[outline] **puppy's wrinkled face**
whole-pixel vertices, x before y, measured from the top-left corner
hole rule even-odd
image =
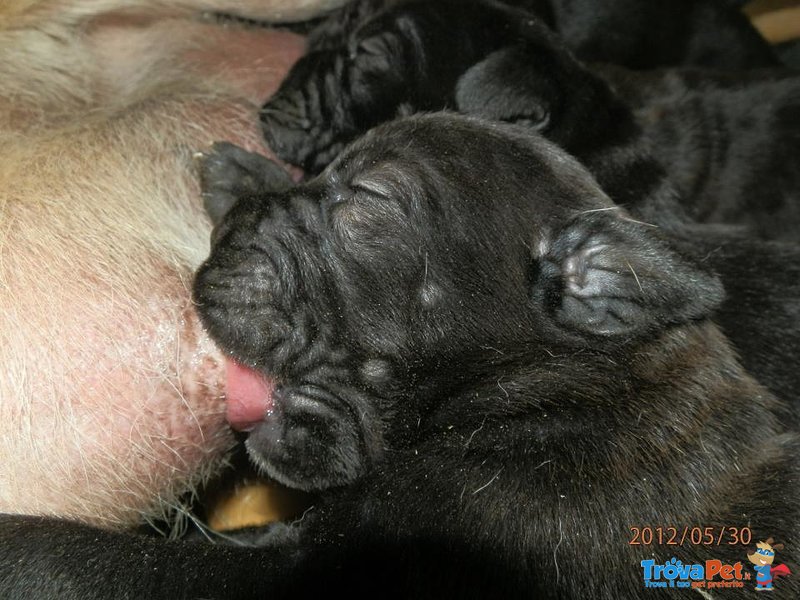
[[[378,128],[348,149],[317,179],[282,193],[257,193],[241,197],[216,228],[212,254],[196,276],[195,297],[209,332],[226,351],[275,382],[268,413],[249,435],[250,454],[272,476],[296,488],[319,489],[350,483],[380,459],[389,437],[407,419],[418,420],[450,387],[474,383],[482,356],[556,344],[604,343],[607,338],[628,338],[704,314],[720,297],[717,282],[684,262],[643,225],[624,219],[576,162],[539,137],[511,128],[441,113],[402,120]],[[687,286],[675,282],[691,273],[699,287],[687,294]]]

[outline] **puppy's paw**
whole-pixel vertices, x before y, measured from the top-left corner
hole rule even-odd
[[[253,153],[228,142],[215,142],[208,153],[201,153],[197,155],[199,175],[204,206],[213,223],[217,224],[239,199],[271,192],[278,192],[288,189],[293,183],[288,173],[278,164],[259,154]]]

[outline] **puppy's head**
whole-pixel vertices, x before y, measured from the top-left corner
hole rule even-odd
[[[469,367],[487,353],[523,351],[545,345],[619,347],[665,328],[705,317],[721,298],[719,281],[673,251],[653,227],[631,220],[608,200],[583,168],[553,145],[519,129],[446,114],[415,117],[381,126],[350,147],[319,178],[284,193],[255,195],[241,199],[217,226],[212,253],[195,278],[195,298],[209,332],[235,359],[264,374],[274,386],[265,418],[249,433],[250,454],[274,477],[298,488],[317,489],[346,484],[363,474],[384,450],[387,432],[406,416],[429,409],[453,381],[481,376]]]

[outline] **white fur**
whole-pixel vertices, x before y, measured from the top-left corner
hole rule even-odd
[[[223,465],[233,439],[223,419],[221,358],[199,328],[188,291],[192,273],[206,253],[210,227],[200,205],[191,155],[214,140],[227,139],[254,149],[261,146],[254,100],[215,77],[203,80],[186,63],[187,52],[201,48],[206,25],[174,20],[128,31],[131,47],[114,46],[121,38],[103,32],[101,12],[125,9],[140,11],[254,10],[253,16],[284,18],[305,16],[332,2],[265,0],[260,2],[61,0],[7,0],[0,8],[0,256],[0,511],[65,516],[110,526],[128,525],[175,504],[177,496]],[[265,63],[287,61],[266,55]]]

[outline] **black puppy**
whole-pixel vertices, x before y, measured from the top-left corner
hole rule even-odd
[[[263,112],[264,131],[273,148],[285,159],[314,173],[326,165],[346,143],[373,125],[402,113],[453,108],[465,113],[531,126],[584,162],[609,196],[644,218],[664,225],[681,219],[746,225],[763,238],[800,242],[800,75],[788,71],[723,73],[706,71],[672,71],[645,74],[606,68],[593,72],[575,59],[565,43],[527,12],[489,1],[404,1],[378,11],[372,4],[356,3],[358,19],[345,11],[323,24],[313,38],[312,52],[300,61]]]
[[[268,473],[297,487],[324,491],[319,504],[299,524],[268,529],[258,550],[172,542],[102,532],[55,521],[18,517],[0,518],[0,589],[10,598],[294,598],[334,593],[353,598],[648,598],[645,582],[669,584],[654,568],[680,559],[706,586],[722,580],[710,570],[717,559],[737,573],[727,597],[751,596],[746,547],[729,532],[752,531],[751,543],[770,537],[786,545],[777,562],[795,563],[800,556],[797,438],[779,419],[781,404],[742,369],[726,339],[708,318],[724,296],[719,282],[700,262],[683,255],[653,227],[632,219],[614,205],[579,164],[550,143],[521,129],[449,115],[430,115],[386,124],[347,149],[320,178],[276,194],[238,150],[228,148],[205,163],[207,202],[226,215],[215,230],[212,253],[196,277],[195,298],[209,332],[232,357],[271,382],[270,409],[248,435],[249,453]],[[633,527],[698,527],[725,538],[723,544],[631,545]],[[797,597],[798,579],[777,581],[775,597]],[[667,597],[683,597],[687,590],[667,589]]]

